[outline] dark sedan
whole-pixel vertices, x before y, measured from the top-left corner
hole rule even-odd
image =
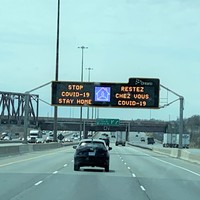
[[[109,147],[110,143],[110,138],[107,136],[102,136],[98,139],[103,140],[104,140],[107,146]]]
[[[147,144],[154,144],[155,143],[154,138],[150,137],[148,137],[147,140]]]
[[[108,172],[109,170],[109,158],[110,158],[109,154],[109,150],[113,149],[112,148],[106,146],[105,141],[97,139],[84,139],[83,141],[82,139],[78,145],[73,147],[76,148],[76,151],[74,155],[74,170],[77,171],[82,167],[86,166],[99,167],[105,168],[105,171]]]

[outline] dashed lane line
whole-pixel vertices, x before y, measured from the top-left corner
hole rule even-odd
[[[41,185],[40,184],[44,181],[40,181],[36,183],[35,182],[35,186]]]
[[[132,175],[135,179],[136,175],[133,173],[132,174]]]
[[[139,187],[144,191],[145,191],[145,188],[142,186]]]

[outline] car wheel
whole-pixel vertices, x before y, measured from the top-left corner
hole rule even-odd
[[[78,164],[74,164],[74,171],[79,171],[80,168]]]
[[[106,166],[105,167],[105,172],[109,172],[109,165],[108,165]]]

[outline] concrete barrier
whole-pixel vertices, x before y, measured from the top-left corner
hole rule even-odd
[[[130,145],[135,146],[137,147],[151,150],[157,153],[169,156],[176,158],[177,158],[191,162],[195,162],[194,163],[200,164],[200,154],[198,154],[192,153],[185,149],[169,148],[163,148],[153,147],[153,148],[142,145],[140,145],[132,143],[127,143]]]
[[[19,148],[19,154],[28,153],[33,152],[33,146],[31,145],[27,145],[23,144],[25,145],[20,145]]]
[[[136,144],[131,142],[127,142],[128,145],[129,143],[129,145],[141,148],[145,149],[152,150],[152,147],[151,146],[143,145]]]
[[[53,142],[51,143],[37,144],[32,144],[33,148],[33,151],[40,151],[45,150],[58,148],[62,147],[62,144],[60,143]]]
[[[179,149],[173,148],[172,147],[170,156],[175,158],[179,158],[181,154],[181,150]]]
[[[170,156],[175,158],[179,158],[181,154],[181,150],[176,148],[159,148],[153,147],[153,149],[152,149],[154,152]]]
[[[3,146],[5,147],[0,147],[0,156],[4,156],[15,155],[19,154],[19,146]]]
[[[185,160],[196,163],[200,164],[200,154],[198,154],[192,153],[186,150],[181,150],[180,158],[184,160]]]
[[[191,154],[190,152],[189,157],[189,161],[194,162],[200,164],[200,155],[196,154]]]
[[[165,149],[153,148],[153,150],[154,152],[163,154],[168,155],[175,158],[180,158],[180,159],[188,161],[193,162],[200,164],[200,154],[195,154],[188,151],[184,149],[177,149],[173,148]]]
[[[189,160],[189,156],[190,152],[183,150],[182,149],[179,157],[184,160]]]
[[[0,146],[0,157],[2,157],[16,155],[25,153],[29,153],[35,151],[40,151],[47,150],[51,149],[60,148],[64,146],[67,146],[79,144],[76,142],[65,143],[61,143],[51,142],[53,143],[36,144],[24,144],[20,145],[6,146]]]
[[[78,145],[80,143],[78,142],[69,142],[67,143],[62,143],[62,146],[69,146]]]
[[[167,148],[162,148],[164,149],[161,148],[153,147],[152,150],[153,151],[157,153],[164,154],[165,155],[169,155],[170,157],[171,153],[171,149]]]

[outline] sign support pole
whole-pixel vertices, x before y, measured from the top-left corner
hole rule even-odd
[[[179,113],[180,111],[179,118],[179,149],[182,149],[182,144],[183,128],[183,119],[184,103],[184,97],[180,95],[166,87],[162,85],[159,85],[168,91],[179,97],[180,103],[180,109]]]

